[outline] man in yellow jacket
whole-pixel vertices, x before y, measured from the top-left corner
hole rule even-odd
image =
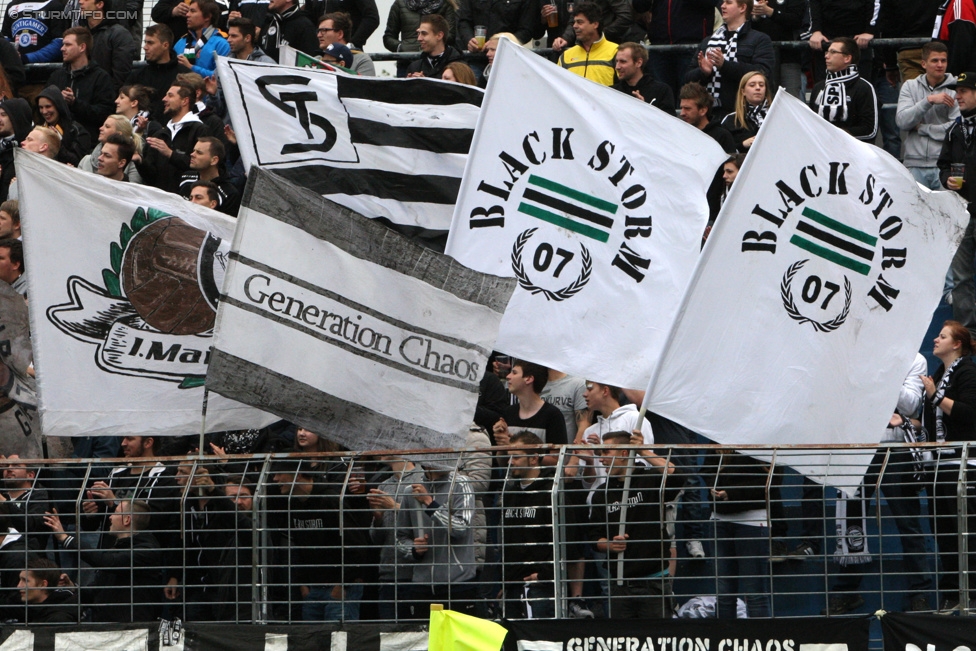
[[[603,36],[602,29],[603,12],[599,6],[590,2],[583,2],[576,6],[573,21],[573,28],[576,38],[576,45],[564,51],[558,61],[560,66],[576,74],[606,86],[612,86],[615,81],[615,59],[618,47]],[[553,44],[553,48],[559,50],[568,45],[564,39],[558,37]]]

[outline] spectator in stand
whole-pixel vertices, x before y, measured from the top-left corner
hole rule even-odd
[[[370,532],[371,541],[380,548],[378,606],[380,619],[409,619],[409,588],[412,580],[413,568],[411,564],[399,562],[397,558],[396,531],[398,512],[412,496],[414,484],[421,484],[424,480],[424,472],[409,459],[391,455],[379,456],[379,461],[388,465],[393,473],[374,488],[370,489],[367,499],[372,510],[373,520]]]
[[[504,32],[512,33],[521,44],[532,40],[538,22],[539,10],[537,2],[533,0],[512,0],[508,2],[488,2],[476,0],[460,0],[457,16],[457,34],[456,43],[460,49],[470,52],[480,52],[484,50],[484,44],[479,43],[475,33],[475,26],[483,26],[486,30],[486,36]]]
[[[957,321],[947,321],[934,342],[933,353],[942,362],[933,376],[922,376],[925,393],[923,424],[927,432],[934,433],[937,441],[949,444],[967,443],[976,440],[976,372],[972,358],[973,352],[970,331]],[[976,479],[976,470],[969,465],[962,476],[963,486],[959,485],[961,477],[959,446],[940,449],[935,474],[933,521],[942,573],[939,579],[939,589],[943,596],[940,611],[948,615],[960,607],[959,567],[960,563],[959,535],[961,531],[969,532],[976,530],[976,501],[973,497],[972,487]],[[966,516],[964,522],[959,503],[961,490],[967,502]],[[976,549],[968,548],[969,567],[976,567]],[[966,607],[972,609],[976,604],[976,600],[971,599]],[[962,97],[957,88],[957,97]]]
[[[564,50],[559,58],[558,65],[576,74],[606,86],[612,86],[616,79],[614,65],[618,46],[604,35],[602,27],[603,21],[603,12],[597,4],[589,2],[582,2],[574,7],[573,29],[576,45]],[[562,50],[566,45],[565,39],[557,39],[553,49]]]
[[[417,30],[424,15],[434,14],[442,15],[450,27],[447,40],[452,43],[457,35],[457,0],[441,0],[437,6],[417,0],[395,0],[391,6],[383,39],[384,46],[391,52],[420,52],[420,45],[417,39]],[[397,60],[397,77],[405,77],[410,60]]]
[[[129,119],[122,115],[116,114],[108,117],[99,132],[98,143],[90,154],[81,159],[77,168],[92,173],[97,173],[102,147],[109,137],[116,134],[120,135],[134,148],[134,152],[141,152],[143,147],[143,140],[133,129]],[[123,171],[126,181],[134,183],[143,183],[136,167],[135,161],[129,156]]]
[[[347,34],[352,33],[353,24],[348,14],[339,12],[324,15],[319,23],[317,35],[320,49],[323,51],[332,43],[348,46],[352,56],[352,64],[348,67],[357,74],[363,76],[376,76],[375,68],[370,57],[361,50],[353,48],[347,39]]]
[[[33,560],[39,558],[38,551],[29,547],[26,538],[13,526],[16,521],[12,516],[12,507],[6,502],[0,504],[0,616],[5,621],[17,618],[18,611],[16,607],[20,574]]]
[[[813,51],[813,75],[815,83],[822,82],[826,77],[829,70],[826,52],[833,40],[844,37],[854,40],[858,49],[865,50],[852,62],[864,77],[871,76],[873,51],[868,47],[875,34],[875,6],[883,0],[809,0],[812,33],[808,42]]]
[[[810,107],[829,122],[858,139],[867,142],[874,142],[878,128],[878,103],[874,87],[859,75],[858,66],[860,51],[854,39],[843,37],[832,40],[826,52],[827,78],[815,85],[811,94]]]
[[[126,85],[122,87],[116,100],[116,113],[125,117],[129,122],[134,134],[153,136],[157,135],[164,128],[161,124],[152,119],[150,111],[152,106],[151,96],[153,90],[145,86],[137,85]]]
[[[739,152],[728,159],[723,165],[722,171],[722,175],[725,186],[725,192],[723,196],[723,203],[729,192],[741,169],[745,159],[745,154]]]
[[[647,49],[638,43],[632,42],[627,42],[619,45],[615,60],[615,69],[618,80],[612,87],[616,90],[627,93],[646,103],[650,104],[673,116],[675,112],[674,96],[669,86],[655,80],[645,70],[647,59]]]
[[[469,65],[461,61],[455,61],[447,65],[442,75],[442,79],[446,81],[451,81],[466,85],[477,86],[477,81],[473,71]]]
[[[314,24],[318,24],[327,14],[344,13],[349,16],[352,26],[346,36],[346,44],[352,45],[354,49],[362,50],[365,46],[368,39],[379,26],[380,18],[375,0],[306,0],[304,10]]]
[[[949,50],[948,55],[948,71],[952,74],[958,76],[968,70],[976,70],[976,0],[958,0],[947,4],[938,35],[939,40],[947,43]]]
[[[226,25],[229,33],[230,22],[236,19],[241,19],[248,20],[254,27],[264,25],[268,12],[269,0],[230,0],[228,7],[227,20]]]
[[[745,73],[740,82],[735,104],[735,111],[725,116],[721,124],[732,136],[738,152],[747,153],[751,147],[762,125],[772,100],[772,95],[770,87],[764,74],[757,71]]]
[[[190,0],[188,12],[186,16],[187,32],[174,46],[178,63],[203,77],[209,77],[215,72],[217,55],[227,57],[230,53],[230,47],[225,37],[217,28],[215,24],[221,13],[221,6],[212,0]]]
[[[548,381],[548,369],[541,365],[521,360],[515,360],[508,375],[508,390],[517,399],[517,403],[510,405],[501,419],[493,425],[494,445],[508,445],[511,436],[520,431],[527,430],[537,434],[546,444],[563,445],[568,444],[565,421],[559,409],[543,400],[541,394]]]
[[[946,135],[959,117],[960,113],[955,100],[955,91],[949,87],[956,81],[954,76],[947,74],[947,47],[942,42],[934,41],[925,45],[921,50],[923,75],[905,81],[900,90],[896,117],[897,125],[902,131],[902,141],[904,145],[904,163],[917,181],[932,190],[942,190],[937,163]]]
[[[714,220],[727,198],[733,184],[745,159],[745,154],[739,153],[730,157],[722,166],[720,170],[722,182],[720,189],[713,183],[707,192],[707,199],[709,203],[711,217],[703,236],[703,240],[706,240],[714,224]]]
[[[52,507],[47,489],[37,481],[37,469],[21,462],[19,455],[11,455],[6,458],[7,463],[3,470],[3,480],[4,490],[0,495],[0,502],[7,502],[11,508],[11,521],[17,529],[25,535],[29,546],[34,549],[43,550],[47,548],[50,533],[44,523],[44,513]]]
[[[0,96],[7,97],[16,96],[18,89],[26,80],[26,69],[14,45],[0,35]]]
[[[348,73],[355,74],[352,69],[353,61],[353,55],[347,46],[339,43],[332,43],[324,48],[319,59],[323,62],[340,68]]]
[[[21,239],[21,231],[19,209],[19,203],[15,200],[8,200],[0,203],[0,239]]]
[[[974,230],[974,218],[976,211],[976,150],[976,138],[976,72],[964,72],[958,76],[955,82],[945,87],[955,91],[955,99],[961,116],[950,126],[937,162],[941,185],[958,193],[967,200],[970,218],[961,243],[953,258],[950,268],[950,274],[955,284],[951,292],[953,318],[968,328],[971,333],[976,332],[976,291],[974,287],[974,256],[976,252],[976,244]],[[960,165],[964,168],[953,173],[953,164]]]
[[[566,425],[567,440],[575,440],[582,431],[581,425],[587,414],[588,409],[584,395],[586,388],[586,384],[584,380],[554,369],[549,369],[547,383],[540,395],[544,401],[556,407],[562,415]]]
[[[177,75],[176,84],[185,85],[193,89],[194,93],[194,100],[191,109],[205,126],[209,135],[225,142],[225,125],[222,119],[216,114],[207,101],[210,94],[218,90],[216,76],[205,78],[194,72],[188,72]]]
[[[423,56],[418,60],[414,61],[407,67],[406,77],[423,77],[440,78],[446,65],[462,58],[461,53],[447,42],[449,27],[446,20],[441,16],[435,14],[423,16],[417,31],[417,37]]]
[[[680,93],[679,102],[680,109],[679,116],[682,120],[694,126],[713,138],[726,152],[731,154],[735,152],[735,143],[730,133],[722,127],[719,120],[709,120],[709,114],[713,100],[712,95],[707,92],[703,86],[694,81],[683,86]]]
[[[600,21],[601,33],[608,41],[616,43],[639,40],[642,35],[640,30],[634,25],[633,9],[629,0],[598,0],[594,2],[586,2],[599,8],[602,17]],[[575,17],[579,15],[580,6],[578,3],[574,8],[574,19],[561,37],[554,40],[552,46],[554,50],[561,51],[578,43],[579,35],[575,29]]]
[[[61,37],[69,22],[63,18],[64,0],[52,0],[36,2],[32,0],[23,1],[13,0],[6,6],[2,26],[2,36],[12,42],[17,50],[23,63],[40,63],[55,62],[60,60]]]
[[[134,151],[133,141],[119,133],[115,133],[108,136],[99,153],[96,174],[116,181],[125,182],[130,181],[125,172],[126,167],[132,162]]]
[[[488,62],[484,69],[478,82],[478,86],[482,88],[486,88],[491,71],[495,54],[496,54],[500,39],[505,38],[518,45],[522,44],[510,33],[499,33],[491,36],[487,42],[484,51],[487,58]]]
[[[189,169],[189,154],[193,146],[199,138],[208,135],[207,128],[199,118],[191,109],[195,100],[195,92],[191,87],[184,85],[174,85],[167,92],[164,98],[165,111],[164,117],[170,118],[164,130],[156,137],[150,137],[146,139],[148,145],[141,164],[137,164],[141,176],[150,184],[170,192],[178,192],[180,179],[183,173]]]
[[[943,0],[884,0],[881,5],[877,23],[883,38],[930,38],[939,8],[944,4]],[[921,47],[916,45],[896,48],[885,48],[884,53],[885,57],[884,66],[886,71],[898,70],[902,84],[925,73],[922,63],[924,58]]]
[[[61,547],[68,552],[80,553],[81,559],[96,569],[93,582],[81,588],[81,599],[84,606],[91,609],[91,621],[125,623],[153,621],[159,616],[159,588],[162,582],[163,555],[156,537],[148,531],[151,521],[151,509],[145,501],[124,499],[118,503],[110,517],[109,538],[103,547],[96,549],[82,549],[78,536],[70,535],[65,532],[57,513],[48,514],[44,519]]]
[[[570,31],[573,19],[568,10],[574,4],[569,0],[540,0],[540,21],[532,35],[534,39],[544,39],[547,47],[552,47],[555,40]],[[554,24],[549,23],[552,15],[556,16],[553,20]]]
[[[89,58],[93,43],[91,32],[85,27],[75,27],[65,31],[61,48],[64,62],[64,66],[54,72],[48,79],[47,84],[57,86],[77,121],[89,132],[90,142],[96,141],[98,129],[112,112],[116,92],[112,79],[109,74]]]
[[[58,161],[73,165],[77,165],[82,158],[92,151],[91,139],[88,131],[80,124],[73,120],[73,115],[64,98],[57,86],[51,85],[41,91],[35,99],[37,112],[39,116],[38,122],[58,133],[61,139]]]
[[[216,185],[207,181],[196,181],[190,188],[188,200],[192,203],[216,210],[219,202],[219,192]]]
[[[271,0],[268,7],[268,15],[261,30],[260,41],[261,49],[275,61],[279,61],[279,49],[282,44],[287,44],[304,53],[314,53],[317,48],[317,40],[315,23],[301,9],[294,0]]]
[[[13,156],[14,151],[31,130],[33,125],[30,104],[22,98],[0,99],[0,201],[7,201],[10,183],[16,175]]]
[[[228,20],[227,35],[227,40],[230,47],[230,56],[235,59],[270,63],[275,63],[274,59],[265,54],[256,44],[257,40],[257,28],[248,18],[236,17]]]
[[[634,10],[640,17],[650,15],[650,21],[642,19],[647,31],[648,40],[653,45],[698,44],[713,32],[715,10],[719,3],[718,0],[634,0]],[[683,51],[661,52],[652,49],[649,53],[648,72],[657,80],[670,86],[675,96],[679,94],[686,71],[696,63],[695,54]]]
[[[111,1],[103,0],[80,0],[80,9],[86,16],[86,25],[91,31],[93,42],[90,58],[111,76],[116,91],[122,86],[131,71],[133,62],[137,57],[138,47],[129,30],[114,18],[106,19],[106,9],[112,9]]]
[[[253,508],[254,485],[252,480],[244,475],[232,475],[227,477],[223,485],[224,495],[234,503],[238,511],[248,514],[252,513]]]
[[[218,189],[218,203],[216,209],[221,212],[236,217],[240,199],[236,189],[226,177],[224,172],[225,166],[225,149],[223,144],[219,139],[212,137],[203,137],[198,139],[189,157],[189,170],[183,174],[179,189],[180,193],[185,199],[189,199],[192,186],[199,180],[212,182]]]
[[[181,73],[190,72],[190,68],[180,64],[173,49],[174,38],[173,33],[166,25],[157,24],[146,28],[144,45],[145,65],[132,70],[125,81],[128,86],[140,85],[153,91],[149,119],[161,124],[165,123],[164,114],[163,97],[176,80],[176,76]],[[181,2],[179,6],[188,6]],[[144,105],[140,110],[147,110]],[[151,131],[147,134],[154,135]]]
[[[760,71],[768,78],[775,66],[775,53],[768,35],[752,29],[750,18],[753,4],[752,0],[723,0],[721,10],[724,23],[708,38],[701,42],[697,56],[697,63],[686,76],[686,82],[696,81],[703,84],[714,99],[713,112],[716,119],[734,111],[739,84],[746,72]]]
[[[773,41],[793,41],[798,40],[801,25],[807,13],[807,0],[755,0],[751,15],[751,25],[754,30],[765,33]],[[803,99],[801,78],[802,70],[801,54],[799,50],[775,48],[776,61],[770,79],[770,87],[780,88],[797,98]]]
[[[78,613],[77,598],[74,592],[59,587],[62,575],[59,566],[46,558],[39,558],[28,561],[25,570],[20,571],[18,586],[21,601],[26,608],[19,610],[20,620],[28,624],[73,624],[78,622]]]
[[[499,529],[504,571],[505,618],[512,618],[542,619],[555,617],[554,581],[552,557],[553,537],[553,510],[554,470],[542,466],[545,453],[542,440],[532,432],[522,431],[512,436],[511,445],[515,448],[509,452],[509,481],[505,484],[501,495],[499,508],[501,520]]]
[[[681,477],[674,464],[645,447],[638,447],[635,452],[638,463],[630,464],[631,446],[644,446],[641,432],[612,431],[604,435],[603,444],[618,446],[600,451],[607,472],[607,479],[593,494],[591,516],[591,538],[599,551],[607,554],[611,569],[609,617],[623,619],[662,619],[671,617],[671,579],[667,576],[670,559],[671,535],[665,525],[666,519],[663,504],[675,500]],[[631,478],[626,511],[622,508],[624,483],[627,475]],[[622,576],[618,571],[616,560],[623,560]]]
[[[183,37],[187,32],[187,24],[186,19],[189,9],[189,4],[184,0],[158,0],[151,10],[151,20],[158,25],[151,25],[148,29],[164,26],[168,28],[173,39],[170,44],[175,43],[176,39]]]

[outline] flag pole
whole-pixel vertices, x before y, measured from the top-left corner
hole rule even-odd
[[[627,508],[629,496],[632,473],[636,456],[636,450],[631,450],[628,455],[628,461],[627,472],[625,475],[620,508],[620,518],[617,535],[622,537],[625,533]],[[622,551],[617,553],[617,585],[621,587],[624,583],[624,552]],[[635,426],[635,430],[639,431],[641,430],[646,410],[646,404],[641,406]]]
[[[205,385],[204,387],[203,399],[202,403],[201,428],[198,444],[198,454],[201,459],[206,455],[204,449],[205,443],[206,420],[209,392]]]

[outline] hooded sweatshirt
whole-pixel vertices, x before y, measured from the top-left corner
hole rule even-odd
[[[38,98],[46,98],[54,104],[59,116],[57,126],[62,138],[60,151],[57,157],[58,161],[77,166],[82,158],[91,151],[91,139],[88,133],[81,125],[74,121],[72,112],[57,86],[51,85],[45,88],[38,94]]]

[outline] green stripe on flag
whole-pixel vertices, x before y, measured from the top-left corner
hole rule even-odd
[[[598,229],[579,223],[529,204],[522,202],[519,206],[518,211],[537,218],[547,222],[596,240],[602,243],[606,243],[609,238],[609,234]]]
[[[530,175],[528,183],[551,191],[576,200],[598,209],[603,210],[611,214],[615,214],[618,208],[617,205],[552,181],[535,175]]]
[[[866,233],[855,229],[807,207],[803,210],[802,215],[816,222],[825,227],[830,228],[840,233],[874,247],[877,242],[877,238]]]
[[[800,248],[834,263],[866,276],[870,271],[870,266],[839,254],[833,251],[802,238],[797,235],[793,235],[790,242]]]

